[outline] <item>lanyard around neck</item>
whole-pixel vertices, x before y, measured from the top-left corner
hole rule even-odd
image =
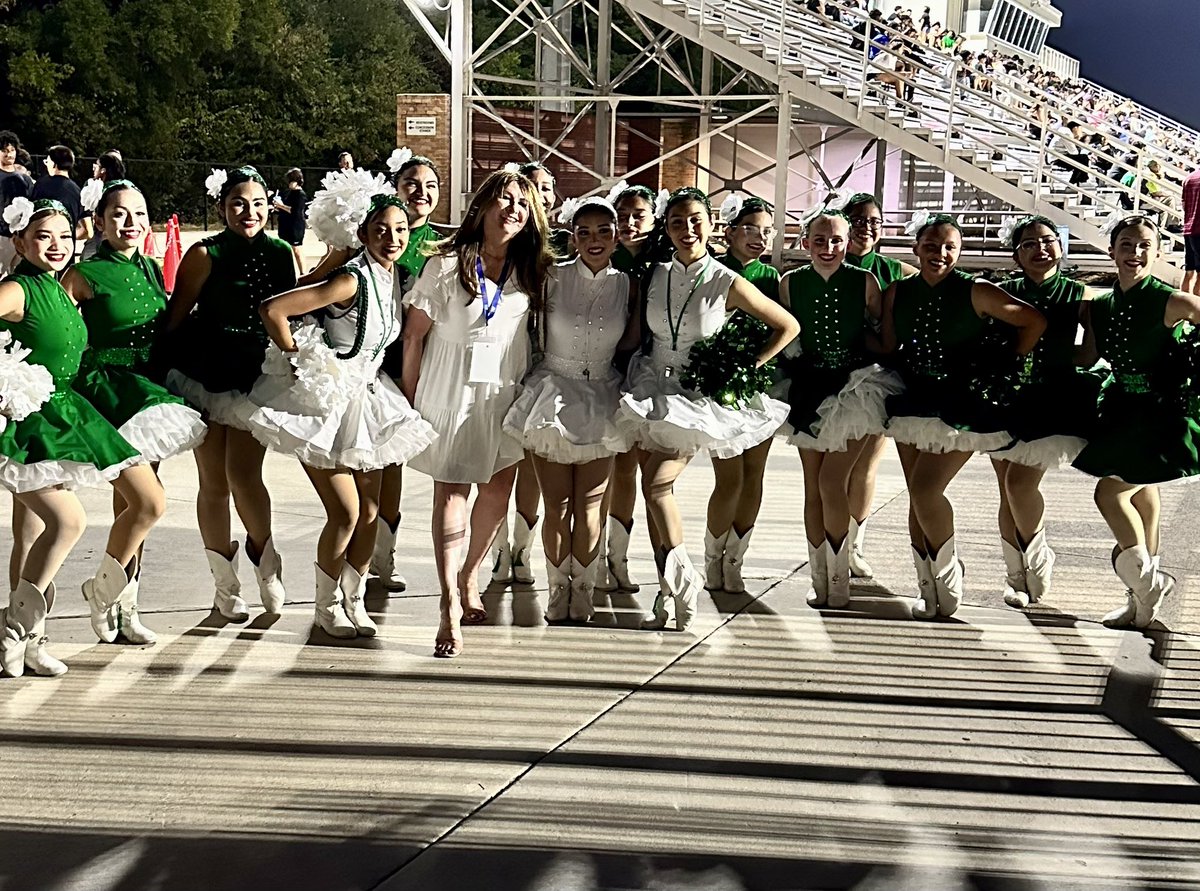
[[[510,272],[510,261],[506,259],[494,296],[490,302],[487,295],[487,281],[484,274],[484,268],[482,258],[478,256],[476,262],[478,280],[482,305],[482,312],[485,325],[489,323],[498,310],[504,287]]]
[[[396,314],[394,310],[390,313],[385,313],[374,273],[371,267],[371,262],[369,258],[363,271],[369,282],[376,306],[382,319],[387,318],[387,329],[383,333],[378,345],[373,349],[372,360],[376,359],[387,344],[394,328],[396,319]],[[393,276],[395,276],[395,267],[393,267]],[[367,307],[363,307],[364,313]]]
[[[676,351],[680,332],[688,306],[697,289],[705,280],[705,275],[711,262],[711,256],[707,256],[681,308],[677,317],[673,317],[672,313],[671,286],[671,280],[674,264],[674,259],[669,266],[666,287],[666,299],[667,321],[672,340],[671,349]]]

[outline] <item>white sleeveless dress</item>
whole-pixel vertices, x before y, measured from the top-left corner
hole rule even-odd
[[[680,380],[692,345],[718,332],[733,313],[726,308],[726,297],[738,274],[707,256],[686,267],[677,259],[656,266],[646,299],[645,321],[651,336],[650,354],[635,355],[627,379],[627,390],[617,411],[617,424],[635,443],[648,450],[690,457],[702,449],[719,459],[729,459],[773,437],[789,415],[789,404],[762,393],[730,406],[682,386]]]
[[[366,322],[359,354],[339,362],[339,398],[328,400],[325,412],[313,413],[310,400],[301,398],[293,373],[262,375],[248,396],[255,410],[245,419],[251,433],[270,450],[293,455],[307,466],[323,469],[345,468],[364,471],[408,462],[435,441],[438,434],[410,405],[394,382],[380,370],[385,348],[401,335],[402,317],[394,275],[380,266],[364,250],[346,265],[366,278]],[[320,320],[329,346],[338,353],[348,352],[354,345],[359,321],[357,305],[347,308],[329,307]]]

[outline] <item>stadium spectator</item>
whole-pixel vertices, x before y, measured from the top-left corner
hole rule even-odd
[[[1200,165],[1183,182],[1183,233],[1185,241],[1185,274],[1182,287],[1183,292],[1200,295]]]

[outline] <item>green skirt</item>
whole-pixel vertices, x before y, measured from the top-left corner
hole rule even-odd
[[[39,410],[21,421],[9,420],[0,435],[0,484],[11,492],[22,493],[58,486],[69,488],[100,487],[115,479],[124,469],[146,461],[87,400],[72,389],[65,389],[55,393]]]

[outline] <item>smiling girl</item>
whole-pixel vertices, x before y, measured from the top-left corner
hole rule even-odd
[[[414,289],[406,297],[402,392],[439,434],[439,439],[412,461],[412,467],[434,478],[433,533],[435,560],[441,585],[441,615],[434,656],[453,657],[462,651],[461,622],[478,624],[488,619],[479,594],[477,573],[505,515],[517,464],[524,456],[520,442],[503,431],[502,422],[517,397],[531,357],[527,316],[538,309],[552,258],[548,248],[546,216],[531,182],[516,172],[496,171],[485,180],[469,206],[462,227],[450,238],[438,244]],[[469,547],[466,503],[473,484],[479,489],[469,520]]]
[[[1161,249],[1158,225],[1142,215],[1121,219],[1110,234],[1110,255],[1117,266],[1118,282],[1113,291],[1088,302],[1085,313],[1087,358],[1105,358],[1112,370],[1101,392],[1097,427],[1073,466],[1099,479],[1094,499],[1117,541],[1112,554],[1115,571],[1127,587],[1127,604],[1103,617],[1106,625],[1144,628],[1153,623],[1164,598],[1175,589],[1175,580],[1159,568],[1160,529],[1157,484],[1200,476],[1200,410],[1193,382],[1198,376],[1195,325],[1200,322],[1200,296],[1179,291],[1151,274]]]
[[[795,337],[799,326],[785,310],[736,273],[715,261],[706,250],[712,233],[712,211],[706,195],[693,187],[672,192],[664,204],[665,231],[674,252],[671,261],[655,265],[642,305],[644,347],[628,374],[629,391],[618,406],[618,423],[646,452],[642,467],[642,487],[651,520],[650,534],[660,574],[660,589],[646,627],[663,628],[668,623],[667,600],[673,602],[675,630],[686,630],[693,621],[704,580],[695,570],[683,544],[682,520],[674,495],[674,483],[696,452],[703,449],[720,458],[732,458],[772,437],[786,416],[786,405],[761,394],[729,406],[681,386],[679,376],[688,365],[691,346],[721,330],[732,310],[741,310],[767,324],[772,331],[760,354],[744,356],[747,365],[762,366]]]
[[[269,204],[265,181],[253,167],[242,167],[212,180],[210,194],[215,190],[226,229],[193,245],[182,259],[175,290],[167,308],[166,331],[174,334],[168,385],[203,413],[210,429],[204,443],[194,451],[198,470],[197,521],[215,583],[214,608],[229,621],[245,621],[250,617],[237,574],[238,545],[231,540],[229,500],[230,494],[247,532],[246,551],[254,567],[264,610],[278,614],[286,597],[281,577],[282,562],[272,543],[271,501],[261,474],[266,449],[252,437],[245,422],[246,395],[259,377],[268,336],[258,310],[263,301],[296,285],[296,269],[291,246],[265,232]]]
[[[14,233],[14,246],[22,262],[0,286],[0,327],[30,352],[24,361],[44,368],[53,380],[53,393],[40,407],[18,420],[10,416],[0,433],[0,483],[43,524],[20,564],[0,638],[0,669],[4,675],[19,676],[27,669],[37,675],[58,676],[68,669],[46,651],[45,620],[55,601],[54,577],[83,532],[87,520],[73,488],[111,483],[125,505],[113,522],[97,575],[83,583],[84,598],[106,610],[119,603],[128,610],[138,554],[148,533],[165,511],[165,496],[157,477],[145,460],[73,386],[87,340],[87,328],[70,298],[56,279],[74,253],[73,222],[64,207],[54,200],[11,206],[6,218]],[[14,393],[0,393],[0,407],[13,416]]]
[[[953,508],[944,491],[975,451],[989,451],[1007,446],[1013,439],[1004,429],[1006,417],[986,396],[979,383],[996,371],[979,359],[987,317],[1016,328],[1016,354],[1025,356],[1033,349],[1047,324],[1042,314],[996,287],[956,269],[963,241],[955,218],[939,214],[926,217],[917,224],[913,251],[920,263],[920,273],[890,285],[883,298],[882,339],[885,352],[896,351],[906,392],[888,399],[888,434],[896,441],[910,496],[909,527],[919,593],[911,608],[914,618],[924,619],[953,615],[962,601],[963,568],[956,547]]]

